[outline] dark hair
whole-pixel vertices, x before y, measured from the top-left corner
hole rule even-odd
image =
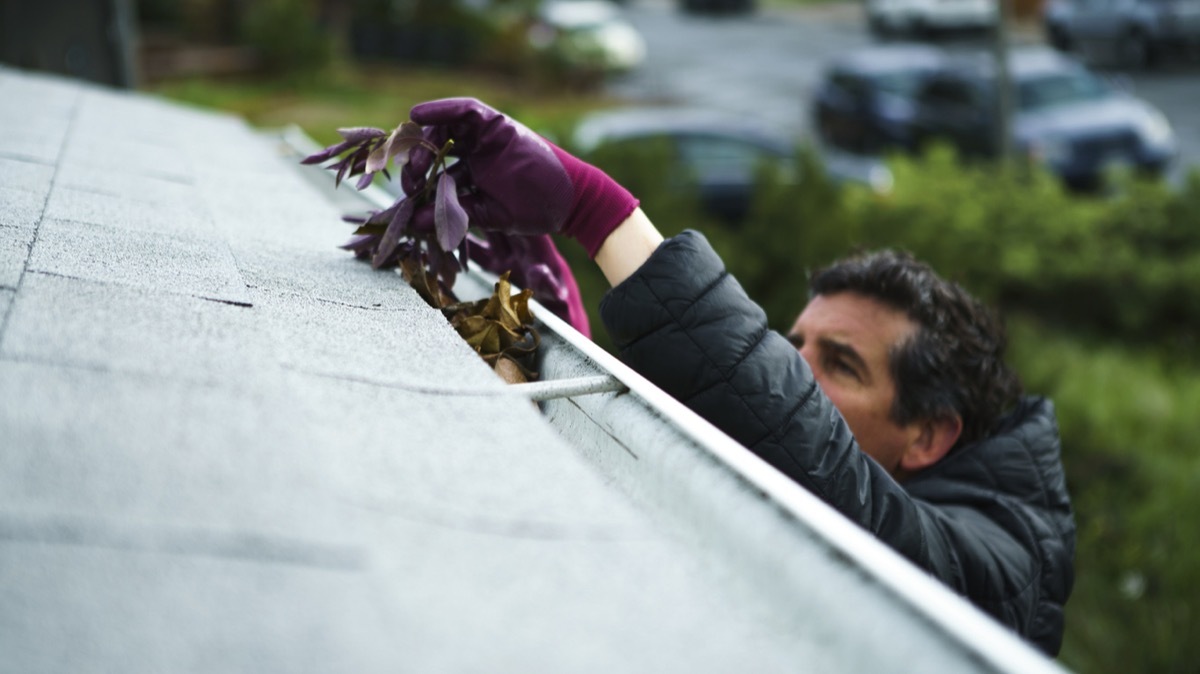
[[[891,349],[890,364],[897,391],[891,415],[894,422],[904,425],[918,419],[936,419],[959,414],[964,425],[956,447],[983,438],[1023,392],[1018,377],[1003,361],[1007,335],[998,315],[958,286],[939,277],[932,268],[905,252],[885,250],[847,258],[811,275],[810,292],[814,295],[830,295],[846,291],[872,298],[904,313],[920,327],[916,335]]]

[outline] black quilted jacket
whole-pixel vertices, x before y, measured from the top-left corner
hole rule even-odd
[[[752,451],[1050,655],[1058,654],[1063,634],[1063,608],[1072,587],[1075,529],[1060,458],[1059,438],[1052,405],[1043,399],[1024,399],[987,440],[959,448],[901,486],[860,450],[840,415],[818,387],[807,365],[788,341],[767,327],[765,313],[748,298],[700,234],[689,231],[666,241],[635,274],[604,296],[601,315],[623,358],[632,367]]]

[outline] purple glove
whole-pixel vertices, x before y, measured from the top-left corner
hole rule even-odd
[[[471,259],[482,267],[498,274],[511,269],[510,279],[515,285],[532,290],[535,298],[550,311],[569,323],[586,337],[591,338],[589,322],[578,286],[569,267],[557,250],[550,236],[509,236],[500,232],[488,232],[486,242],[473,239],[469,249]]]
[[[607,237],[638,205],[637,199],[600,170],[568,154],[518,122],[473,98],[450,98],[418,104],[411,111],[411,121],[426,127],[426,139],[441,148],[449,138],[455,143],[449,154],[460,160],[449,169],[460,189],[460,202],[473,226],[525,236],[558,232],[577,239],[593,258]],[[427,148],[414,147],[400,177],[406,193],[413,194],[432,165],[434,156]],[[428,226],[432,219],[432,207],[427,207],[414,216],[416,227]]]

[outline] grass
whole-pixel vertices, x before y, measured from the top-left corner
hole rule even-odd
[[[322,145],[337,140],[336,128],[351,126],[374,126],[388,129],[407,119],[409,109],[418,102],[446,97],[469,96],[479,98],[519,119],[535,129],[552,137],[569,130],[580,117],[593,110],[616,105],[617,101],[595,93],[530,87],[513,79],[487,73],[376,65],[354,67],[343,65],[328,68],[319,74],[285,78],[193,79],[155,83],[145,88],[150,92],[195,105],[219,109],[240,115],[253,125],[268,128],[297,124]]]

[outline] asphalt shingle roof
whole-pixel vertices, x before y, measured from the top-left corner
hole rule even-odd
[[[718,670],[759,659],[738,647],[751,628],[731,629],[716,619],[731,609],[711,591],[704,567],[600,476],[546,424],[532,404],[514,397],[442,319],[393,274],[375,271],[334,247],[347,235],[338,209],[263,138],[239,119],[62,79],[0,69],[0,598],[0,671],[554,671],[656,669]]]

